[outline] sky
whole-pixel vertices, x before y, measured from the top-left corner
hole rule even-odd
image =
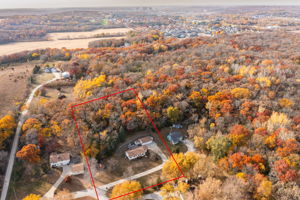
[[[89,7],[122,6],[159,6],[178,5],[176,6],[189,5],[300,5],[300,0],[0,0],[0,9],[11,8],[48,8],[71,7]]]

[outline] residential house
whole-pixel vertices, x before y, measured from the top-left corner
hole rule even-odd
[[[59,153],[61,154],[56,153],[52,153],[51,155],[50,153],[50,166],[53,167],[59,167],[67,165],[70,163],[70,153]]]
[[[128,149],[125,153],[126,157],[130,160],[137,159],[137,158],[145,156],[148,150],[148,147],[146,146],[139,146],[139,147],[129,150]]]
[[[153,137],[149,136],[145,136],[147,137],[140,138],[137,140],[135,142],[136,145],[147,145],[152,143],[153,141]]]
[[[168,133],[170,134],[167,136],[167,138],[173,145],[179,144],[178,143],[183,140],[183,135],[179,132],[175,131],[175,132]]]

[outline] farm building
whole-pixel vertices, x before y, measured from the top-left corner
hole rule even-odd
[[[52,153],[50,156],[50,166],[53,167],[59,167],[67,165],[70,163],[70,154],[68,153],[62,153],[58,154],[56,153]]]
[[[129,150],[128,149],[125,153],[128,159],[131,160],[141,157],[145,156],[148,150],[147,146],[139,146],[139,147]]]

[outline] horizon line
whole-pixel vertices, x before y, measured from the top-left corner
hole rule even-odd
[[[85,9],[92,8],[131,8],[150,7],[253,7],[257,6],[270,7],[278,7],[285,6],[283,7],[295,6],[300,7],[300,3],[298,4],[272,4],[274,5],[266,4],[217,4],[219,5],[214,4],[210,4],[204,5],[206,4],[200,5],[196,4],[182,5],[136,5],[128,5],[130,6],[123,5],[97,6],[72,6],[52,7],[12,7],[0,8],[0,10],[14,10],[29,9],[33,10],[46,9],[70,9],[87,8]]]

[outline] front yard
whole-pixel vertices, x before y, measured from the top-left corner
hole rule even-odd
[[[186,145],[181,142],[175,145],[172,144],[167,138],[168,134],[171,132],[171,128],[164,128],[160,130],[160,132],[164,140],[172,152],[172,153],[176,153],[183,152],[183,153],[187,152],[188,149],[187,149]],[[169,157],[170,153],[169,152],[161,140],[160,141],[159,143],[158,141],[158,145],[165,154],[165,155]],[[181,133],[184,137],[187,134],[185,129],[173,129],[173,131],[177,131]]]
[[[104,165],[107,167],[97,172],[94,176],[97,186],[103,185],[114,181],[134,175],[145,171],[155,167],[163,163],[160,157],[149,150],[147,154],[147,156],[133,160],[128,160],[125,156],[125,152],[121,155],[116,155],[116,154],[110,158],[104,161]]]
[[[38,194],[42,196],[47,192],[60,176],[61,172],[59,169],[50,169],[47,174],[41,175],[43,176],[33,175],[28,175],[27,176],[23,169],[18,169],[20,168],[17,162],[16,162],[13,170],[9,191],[8,196],[8,200],[18,200],[22,199],[26,196],[31,193]]]

